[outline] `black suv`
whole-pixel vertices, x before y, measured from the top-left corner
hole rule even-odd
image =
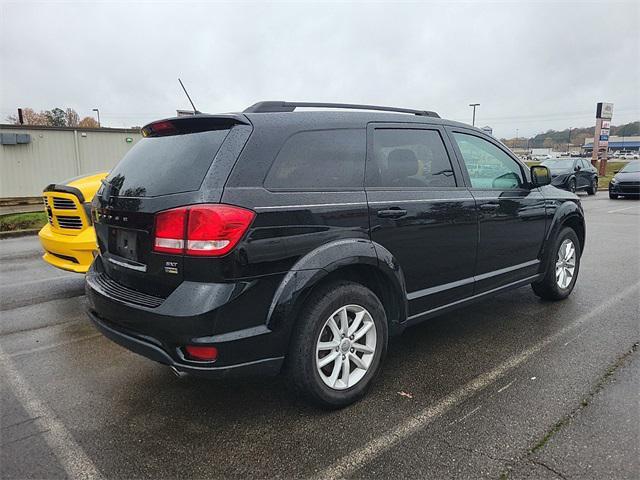
[[[362,397],[381,366],[390,336],[435,315],[506,290],[530,284],[539,297],[556,300],[568,297],[575,284],[586,238],[582,206],[574,194],[552,187],[547,167],[526,168],[501,142],[470,126],[441,119],[433,112],[358,105],[261,102],[238,114],[198,115],[157,121],[142,128],[144,137],[110,173],[94,200],[93,214],[100,252],[86,277],[89,317],[107,337],[133,351],[170,367],[176,372],[212,376],[286,373],[295,388],[322,405],[338,408]],[[334,111],[293,111],[298,107],[326,107]]]
[[[557,187],[574,192],[580,190],[584,190],[590,195],[596,195],[598,187],[598,174],[596,170],[587,159],[573,157],[547,160],[541,164],[548,167],[551,173],[551,184]]]

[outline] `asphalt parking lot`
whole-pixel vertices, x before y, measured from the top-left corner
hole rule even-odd
[[[629,200],[610,201],[602,191],[595,197],[582,196],[587,218],[587,244],[576,289],[568,300],[558,303],[542,302],[526,287],[446,315],[413,328],[392,341],[383,374],[363,402],[336,412],[319,411],[292,397],[281,378],[219,381],[175,377],[168,369],[130,353],[99,335],[84,316],[83,277],[53,269],[42,262],[36,237],[0,241],[0,372],[2,412],[0,465],[2,478],[352,478],[637,478],[640,439],[638,383],[640,363],[636,349],[640,338],[640,202]]]

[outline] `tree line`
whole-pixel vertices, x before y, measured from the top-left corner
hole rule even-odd
[[[77,112],[72,108],[62,109],[57,107],[50,110],[44,110],[37,112],[30,108],[23,108],[23,121],[25,125],[30,125],[60,127],[93,128],[98,128],[99,124],[95,118],[88,116],[81,119]],[[17,114],[6,117],[8,122],[19,126],[20,122]]]
[[[565,129],[560,131],[552,130],[527,138],[525,137],[505,139],[500,139],[504,144],[510,147],[529,148],[552,148],[560,150],[566,149],[567,145],[579,146],[584,145],[586,139],[588,142],[593,140],[595,126],[589,127]],[[610,135],[624,137],[640,135],[640,121],[636,121],[625,124],[610,127]]]

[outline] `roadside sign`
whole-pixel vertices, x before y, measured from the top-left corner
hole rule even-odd
[[[607,103],[601,102],[597,104],[596,114],[596,118],[611,120],[613,113],[613,103]]]
[[[596,106],[596,120],[591,164],[595,167],[597,166],[599,160],[599,176],[605,176],[606,170],[608,148],[610,127],[610,123],[613,113],[613,103],[598,102]],[[596,142],[598,146],[596,148]]]

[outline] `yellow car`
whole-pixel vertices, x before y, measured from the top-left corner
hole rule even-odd
[[[107,176],[108,172],[103,172],[73,179],[62,184],[52,184],[46,187],[43,193],[45,208],[48,218],[48,223],[39,231],[39,238],[45,253],[43,257],[44,261],[60,269],[81,273],[85,273],[93,261],[94,253],[97,249],[96,237],[91,218],[90,207],[91,202],[103,179]]]

